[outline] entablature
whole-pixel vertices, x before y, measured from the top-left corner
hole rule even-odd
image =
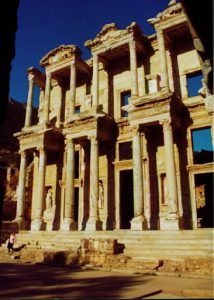
[[[33,82],[43,89],[45,89],[45,84],[46,78],[45,74],[41,72],[41,71],[34,67],[29,67],[27,70],[28,77],[30,80],[30,76],[32,78]]]
[[[15,134],[15,135],[18,139],[20,144],[20,151],[29,150],[35,150],[41,148],[42,148],[48,151],[59,151],[62,149],[63,143],[63,137],[61,131],[56,128],[48,128],[48,129],[37,131],[23,131]]]
[[[84,138],[89,138],[92,136],[94,136],[103,141],[112,141],[115,139],[116,133],[116,126],[114,120],[105,114],[101,114],[91,115],[86,115],[72,120],[66,123],[65,123],[63,131],[64,136],[68,139],[72,139],[76,140]]]

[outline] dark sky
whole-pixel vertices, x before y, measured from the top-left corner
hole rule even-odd
[[[26,102],[28,90],[28,84],[26,70],[28,67],[33,66],[42,70],[39,65],[39,61],[46,53],[62,44],[73,44],[78,46],[82,51],[85,59],[90,57],[90,52],[83,46],[86,40],[94,38],[105,24],[115,22],[120,29],[123,29],[135,20],[140,26],[145,35],[149,35],[154,33],[153,27],[147,22],[147,19],[154,17],[161,11],[165,9],[170,0],[20,0],[18,12],[18,29],[16,33],[16,55],[12,62],[12,66],[10,86],[10,96],[17,101],[22,102]]]

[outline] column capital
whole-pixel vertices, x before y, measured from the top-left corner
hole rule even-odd
[[[43,146],[39,146],[41,147],[37,147],[37,149],[39,152],[40,153],[45,152],[45,147]]]
[[[66,139],[65,142],[66,148],[65,146],[66,150],[71,148],[72,146],[73,148],[74,143],[73,139]]]
[[[164,35],[163,31],[164,30],[159,28],[157,29],[156,27],[156,33],[163,36]]]
[[[19,154],[23,157],[27,157],[25,156],[27,155],[26,150],[19,150]]]
[[[99,58],[97,53],[93,53],[92,57],[94,58],[92,59],[98,61],[98,57]]]
[[[34,150],[33,152],[33,156],[36,157],[38,157],[38,150]]]
[[[72,67],[76,66],[76,62],[75,57],[71,62],[70,66]]]
[[[131,131],[133,134],[135,136],[140,134],[139,127],[139,125],[135,125],[137,126],[133,126],[131,129]]]
[[[130,37],[132,38],[129,40],[129,47],[133,49],[136,49],[136,43],[134,37]]]
[[[29,73],[28,76],[28,81],[31,83],[33,83],[35,78],[35,75],[31,73]]]
[[[170,129],[172,124],[170,123],[172,123],[171,120],[167,119],[163,120],[160,120],[159,123],[161,125],[166,129]]]
[[[94,135],[90,136],[89,137],[89,138],[92,144],[97,144],[98,142],[98,137]]]
[[[51,78],[51,72],[50,71],[46,71],[45,74],[46,74],[46,78]]]

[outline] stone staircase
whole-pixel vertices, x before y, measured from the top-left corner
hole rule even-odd
[[[120,242],[125,244],[124,254],[132,258],[125,264],[130,268],[134,268],[139,270],[143,269],[150,269],[168,272],[187,272],[209,274],[213,274],[213,245],[214,247],[213,238],[213,229],[197,229],[199,230],[165,231],[152,231],[154,232],[145,231],[140,234],[133,234],[127,239],[126,235],[120,239]]]
[[[38,232],[22,231],[17,235],[17,247],[27,246],[21,250],[21,260],[46,262],[57,261],[61,263],[66,261],[66,264],[79,264],[90,263],[93,265],[102,266],[110,268],[120,268],[133,269],[139,271],[151,270],[155,271],[174,272],[190,272],[208,274],[213,274],[213,229],[199,229],[195,230],[167,231],[135,231],[125,230],[103,231],[89,232],[91,231],[73,231],[69,232],[55,231],[50,232],[42,231]],[[2,250],[7,248],[3,244],[0,250],[0,259],[2,259]]]
[[[134,234],[129,236],[128,239],[124,234],[124,237],[120,239],[120,242],[125,244],[125,248],[124,253],[132,257],[145,258],[155,257],[159,259],[181,258],[188,257],[212,257],[213,253],[213,231],[209,229],[205,230],[200,230],[192,231],[188,230],[178,231],[151,231],[153,232],[145,231],[140,234]]]

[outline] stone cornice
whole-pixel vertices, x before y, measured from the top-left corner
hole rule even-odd
[[[155,18],[151,18],[147,20],[151,25],[155,26],[155,27],[161,23],[169,20],[182,13],[183,13],[182,7],[180,3],[176,3],[176,0],[173,0],[169,2],[168,6],[164,11],[157,14]]]

